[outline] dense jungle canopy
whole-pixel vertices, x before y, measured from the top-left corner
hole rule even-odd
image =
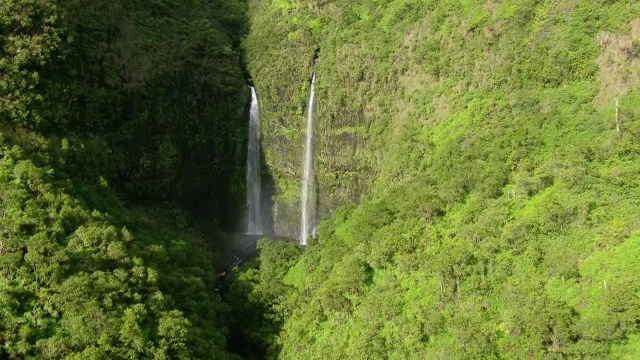
[[[640,358],[640,2],[633,0],[332,0],[0,0],[0,343],[0,359],[441,359]],[[270,208],[264,213],[273,232],[258,243],[259,255],[221,276],[244,214],[249,96],[248,83],[255,86],[260,101],[262,174]],[[298,237],[303,146],[311,75],[316,75],[315,166],[319,216],[318,236],[303,248],[285,239]]]

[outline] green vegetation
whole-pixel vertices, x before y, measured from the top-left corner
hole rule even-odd
[[[0,0],[0,359],[229,359],[243,356],[292,359],[405,359],[640,358],[640,5],[637,1],[513,0],[373,0],[369,1],[241,0]],[[293,236],[297,230],[302,143],[313,56],[317,55],[317,168],[321,222],[318,236],[302,253],[294,243],[264,239],[258,245],[261,256],[230,272],[221,297],[215,292],[226,234],[238,221],[244,199],[244,149],[248,96],[245,75],[256,85],[261,104],[266,166],[277,190],[275,229]]]
[[[291,263],[285,276],[266,276],[274,266],[282,271],[282,258],[275,265],[271,247],[281,245],[266,243],[258,266],[237,275],[237,287],[244,287],[251,305],[266,315],[271,332],[254,341],[272,356],[288,359],[523,358],[635,358],[640,356],[640,260],[640,162],[640,59],[635,54],[640,35],[640,4],[635,1],[454,1],[410,0],[354,2],[343,0],[327,2],[251,0],[249,4],[252,27],[245,42],[248,53],[248,65],[261,92],[265,137],[276,144],[267,149],[267,159],[281,193],[298,184],[297,147],[303,132],[304,104],[313,51],[320,48],[317,66],[318,178],[325,215],[338,204],[346,204],[319,227],[319,238]],[[281,129],[297,129],[297,137],[283,137]],[[618,134],[614,98],[620,99]],[[277,288],[277,295],[265,295],[264,288]]]
[[[250,356],[267,353],[269,357],[276,357],[279,351],[274,339],[282,324],[290,314],[284,313],[285,309],[283,304],[288,301],[288,287],[282,281],[288,270],[300,255],[299,249],[295,243],[275,240],[266,238],[257,243],[261,258],[243,266],[243,270],[235,269],[228,284],[228,290],[224,301],[231,306],[229,326],[232,330],[231,336],[232,350],[236,350],[240,354],[245,353]]]
[[[136,2],[126,1],[107,2],[78,0],[61,2],[4,0],[0,20],[3,39],[1,85],[3,130],[12,144],[29,145],[20,142],[24,131],[35,131],[53,142],[50,157],[64,153],[67,157],[57,170],[83,180],[94,181],[100,176],[129,199],[141,202],[174,202],[198,211],[219,217],[228,212],[217,204],[234,202],[240,191],[234,180],[241,178],[243,155],[240,146],[244,140],[247,92],[235,47],[244,31],[244,6],[238,2],[197,1],[188,6],[169,1]]]
[[[0,0],[0,229],[0,359],[181,359],[234,358],[227,351],[226,306],[214,291],[217,275],[215,259],[225,236],[220,230],[234,223],[242,196],[247,92],[238,58],[238,42],[244,31],[244,4],[234,1],[110,1]],[[208,221],[206,238],[192,224]]]
[[[15,148],[2,150],[0,165],[0,192],[2,196],[0,277],[0,354],[7,358],[69,358],[74,359],[207,358],[211,356],[221,358],[225,343],[225,327],[221,320],[223,305],[212,289],[215,281],[211,247],[187,230],[178,230],[185,214],[150,209],[128,210],[116,199],[102,193],[98,198],[106,210],[94,209],[67,191],[68,186],[53,179],[51,170],[36,166]],[[173,223],[175,230],[162,224]],[[79,191],[91,191],[87,188],[75,189]]]

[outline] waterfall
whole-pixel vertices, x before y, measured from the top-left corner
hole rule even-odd
[[[249,127],[248,146],[246,182],[247,180],[247,206],[248,210],[247,219],[247,233],[252,234],[263,234],[264,230],[263,227],[261,209],[261,186],[260,151],[260,131],[259,106],[255,88],[251,85],[251,98]]]
[[[309,236],[315,236],[315,200],[313,162],[313,119],[315,100],[315,91],[314,87],[315,83],[315,69],[312,76],[307,113],[307,125],[306,138],[304,147],[303,170],[302,195],[301,227],[300,244],[305,245]]]

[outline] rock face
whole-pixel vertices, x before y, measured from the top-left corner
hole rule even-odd
[[[270,177],[273,187],[271,194],[273,203],[272,216],[275,235],[296,238],[300,238],[301,208],[301,190],[303,174],[303,156],[306,131],[306,102],[309,95],[309,82],[314,51],[309,51],[304,64],[296,63],[286,72],[279,74],[280,81],[275,82],[272,78],[261,79],[260,75],[261,69],[256,69],[253,78],[261,93],[261,112],[264,159],[264,174]],[[353,111],[334,108],[325,102],[332,93],[329,84],[323,83],[322,75],[331,69],[323,64],[320,56],[317,67],[316,102],[314,132],[314,162],[316,201],[319,222],[343,205],[357,203],[359,196],[368,186],[367,180],[370,168],[364,138],[358,131],[363,124],[364,118],[361,108]]]
[[[316,58],[316,89],[314,120],[314,165],[318,218],[320,222],[341,206],[357,204],[362,194],[369,192],[377,175],[373,172],[383,155],[378,155],[384,145],[371,140],[370,134],[379,135],[387,130],[392,122],[389,110],[397,110],[386,97],[381,97],[385,92],[375,92],[372,88],[382,86],[390,92],[396,92],[398,77],[383,75],[396,72],[395,68],[377,69],[376,53],[363,38],[336,38],[337,19],[341,16],[330,2],[307,7],[304,3],[293,1],[285,9],[278,3],[261,0],[250,0],[248,17],[252,27],[244,41],[247,69],[260,95],[264,164],[263,175],[273,181],[274,188],[272,216],[276,235],[299,238],[301,218],[301,188],[303,176],[303,157],[310,83]]]
[[[320,222],[342,205],[357,203],[361,193],[366,192],[369,184],[372,157],[364,138],[366,123],[365,103],[353,97],[362,92],[354,90],[354,94],[332,93],[331,82],[337,75],[336,54],[323,54],[310,34],[300,29],[295,30],[298,36],[290,42],[285,43],[279,42],[293,24],[285,23],[283,28],[259,23],[267,17],[257,17],[254,26],[262,28],[261,32],[251,31],[244,44],[247,50],[247,68],[260,95],[263,157],[264,161],[263,177],[273,185],[271,193],[273,229],[276,235],[293,238],[300,238],[304,142],[306,133],[307,107],[314,62],[317,56],[316,75],[316,101],[314,117],[314,164],[317,217]]]

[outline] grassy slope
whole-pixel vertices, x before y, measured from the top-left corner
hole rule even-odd
[[[356,175],[371,192],[357,208],[342,210],[321,227],[319,242],[311,245],[285,278],[290,287],[285,313],[290,313],[279,339],[283,358],[421,358],[578,356],[633,356],[638,347],[636,334],[640,313],[637,251],[640,222],[639,176],[640,96],[637,77],[640,60],[640,6],[632,1],[604,2],[555,1],[447,2],[402,0],[353,3],[273,2],[268,11],[253,14],[254,24],[275,13],[290,35],[264,44],[275,57],[267,60],[278,64],[277,51],[305,62],[304,53],[289,50],[298,46],[321,49],[318,65],[318,116],[321,120],[320,158],[332,126],[346,128],[366,140],[353,157],[335,160],[355,162],[350,168],[374,170]],[[267,65],[260,72],[263,93],[281,85],[277,73]],[[320,186],[334,186],[323,179],[341,178],[340,170],[321,166]],[[621,137],[616,134],[614,96],[620,98]],[[253,1],[253,8],[268,7],[264,1]],[[253,67],[260,53],[254,49]],[[307,40],[296,42],[295,33]],[[281,171],[280,162],[270,164]]]

